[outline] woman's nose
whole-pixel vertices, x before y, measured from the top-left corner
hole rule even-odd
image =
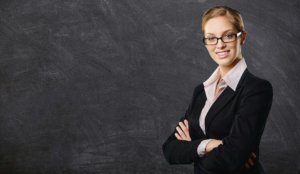
[[[220,49],[225,47],[226,45],[227,44],[223,42],[222,39],[219,39],[216,45],[216,47]]]

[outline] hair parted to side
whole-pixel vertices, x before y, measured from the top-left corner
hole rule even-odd
[[[245,31],[244,24],[241,14],[236,10],[226,6],[216,6],[205,11],[202,16],[201,29],[203,34],[205,32],[204,29],[206,22],[212,18],[220,16],[225,16],[227,15],[232,23],[238,31],[244,32]]]

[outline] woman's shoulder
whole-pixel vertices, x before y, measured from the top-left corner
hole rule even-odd
[[[245,88],[255,90],[255,89],[258,90],[267,89],[272,91],[272,85],[268,80],[257,76],[252,73],[248,70],[246,69],[244,73],[243,83],[241,85]]]
[[[193,94],[193,97],[197,96],[199,94],[204,91],[204,87],[203,83],[199,84],[194,88]]]

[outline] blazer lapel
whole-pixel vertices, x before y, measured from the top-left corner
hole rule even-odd
[[[230,87],[227,87],[221,94],[218,98],[213,104],[209,110],[205,119],[205,124],[206,132],[208,132],[209,127],[211,123],[214,119],[218,113],[233,97],[235,93]]]
[[[192,111],[192,118],[191,122],[194,129],[203,136],[205,136],[201,128],[200,129],[199,121],[200,113],[202,109],[203,108],[206,101],[206,95],[204,91],[204,87],[202,86],[201,92],[199,94],[195,99],[194,108]]]
[[[215,118],[219,111],[229,102],[240,89],[243,84],[243,82],[245,78],[248,74],[248,70],[246,69],[243,74],[237,86],[236,91],[234,91],[229,87],[226,88],[221,94],[218,98],[213,104],[209,110],[205,119],[205,125],[206,131],[207,133],[210,126],[210,125]]]

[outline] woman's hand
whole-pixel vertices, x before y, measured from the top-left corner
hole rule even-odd
[[[205,153],[207,153],[211,151],[215,148],[224,143],[221,141],[223,140],[211,139],[207,144],[205,148]]]
[[[182,121],[184,122],[179,122],[179,126],[176,127],[177,133],[176,131],[175,136],[177,139],[178,140],[191,141],[191,136],[190,138],[189,130],[188,121],[186,120]]]
[[[248,170],[249,169],[253,166],[254,166],[255,161],[256,157],[255,153],[252,152],[251,155],[245,164],[245,166]]]

